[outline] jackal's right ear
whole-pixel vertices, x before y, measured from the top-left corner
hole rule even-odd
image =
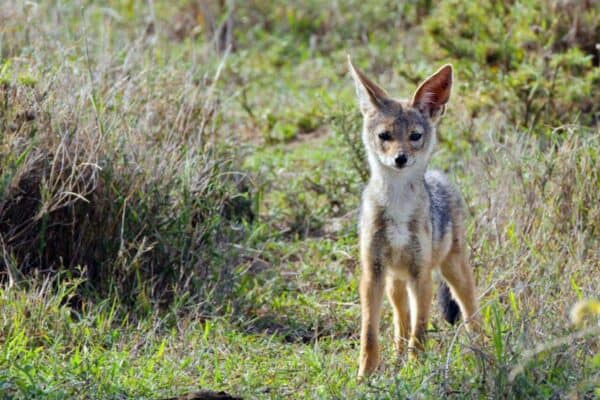
[[[355,83],[356,91],[359,102],[360,109],[363,115],[368,115],[377,110],[383,107],[384,104],[388,97],[387,93],[375,83],[367,77],[364,73],[353,65],[350,55],[348,55],[348,64]]]

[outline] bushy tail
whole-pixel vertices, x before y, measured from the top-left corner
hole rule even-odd
[[[460,317],[460,309],[457,303],[452,297],[450,290],[446,282],[442,281],[439,286],[438,291],[438,302],[445,319],[451,324],[454,324]]]

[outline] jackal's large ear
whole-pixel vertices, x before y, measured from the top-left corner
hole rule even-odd
[[[452,66],[448,64],[442,67],[427,79],[419,86],[414,95],[412,101],[412,106],[416,108],[429,117],[435,119],[443,113],[450,96],[453,77]]]
[[[389,98],[387,94],[384,90],[371,80],[361,71],[355,67],[349,55],[348,56],[348,61],[350,70],[354,80],[360,108],[363,115],[367,115],[383,107],[385,101]]]

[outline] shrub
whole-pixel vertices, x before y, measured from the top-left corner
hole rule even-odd
[[[252,218],[251,182],[236,162],[241,156],[239,148],[229,147],[215,135],[220,109],[214,100],[218,79],[209,80],[206,75],[214,72],[216,59],[208,52],[203,65],[193,66],[189,61],[178,63],[161,61],[160,53],[188,60],[179,53],[166,53],[167,49],[124,44],[122,56],[106,59],[97,56],[97,43],[87,41],[73,51],[67,60],[59,63],[53,52],[39,52],[36,59],[0,60],[0,240],[1,248],[0,269],[8,271],[4,277],[13,281],[36,272],[46,274],[65,269],[70,275],[87,277],[87,286],[102,296],[112,293],[123,297],[124,302],[144,310],[153,300],[168,300],[185,291],[202,298],[216,287],[226,288],[234,254],[229,243],[240,238],[243,232],[238,226]],[[24,25],[5,30],[14,34],[10,52],[27,52],[29,41],[46,40],[39,31]],[[20,79],[25,70],[38,79]]]
[[[470,100],[470,107],[477,112],[483,108],[492,111],[499,110],[514,124],[538,132],[560,124],[578,122],[588,125],[598,124],[600,94],[593,90],[598,80],[598,51],[592,43],[600,42],[600,34],[597,28],[600,18],[592,2],[556,2],[549,0],[531,0],[524,2],[502,2],[486,1],[474,3],[448,0],[439,5],[425,23],[426,33],[423,42],[428,53],[434,57],[443,59],[454,58],[468,77],[464,80],[471,90],[488,94],[487,100],[483,102],[479,98]]]

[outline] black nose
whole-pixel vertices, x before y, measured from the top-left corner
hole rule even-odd
[[[406,166],[405,165],[407,161],[407,157],[404,153],[400,153],[395,159],[395,162],[396,166],[400,168],[404,166]]]

